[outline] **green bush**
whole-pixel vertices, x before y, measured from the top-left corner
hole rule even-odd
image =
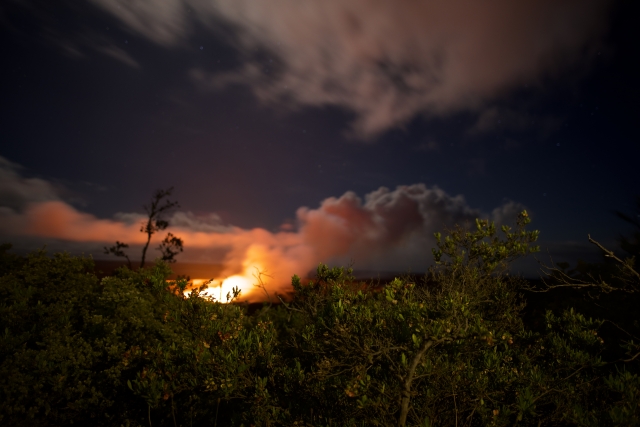
[[[517,218],[521,230],[516,234],[507,234],[507,242],[494,241],[491,246],[477,242],[496,233],[492,225],[478,221],[476,234],[463,233],[458,229],[442,243],[437,233],[440,250],[433,253],[439,263],[443,252],[453,259],[452,263],[440,263],[441,271],[430,271],[438,286],[412,283],[397,278],[381,292],[354,291],[348,271],[319,266],[316,281],[304,286],[294,277],[295,298],[289,309],[306,317],[306,327],[289,342],[280,344],[289,352],[284,365],[273,371],[270,383],[283,406],[282,425],[399,425],[503,425],[571,422],[573,407],[581,408],[592,394],[590,381],[602,363],[597,355],[601,343],[593,332],[601,324],[570,311],[558,318],[547,313],[548,333],[542,337],[525,329],[520,316],[524,303],[519,292],[524,283],[514,278],[489,275],[505,261],[527,253],[527,244],[537,239],[537,232],[527,233],[521,229],[529,221],[525,212]]]
[[[187,299],[181,294],[187,282],[173,283],[173,290],[168,289],[166,279],[171,272],[166,263],[158,262],[154,267],[134,272],[125,268],[115,276],[98,281],[93,271],[93,261],[61,254],[49,259],[43,251],[28,256],[24,262],[13,260],[15,268],[0,278],[0,326],[3,333],[0,343],[0,424],[5,425],[59,425],[76,424],[99,425],[174,425],[174,419],[184,425],[205,420],[214,422],[218,411],[259,410],[260,405],[252,402],[259,390],[259,374],[269,366],[276,331],[266,322],[250,330],[243,328],[243,314],[237,306],[211,303],[194,292]]]
[[[502,228],[507,240],[497,239],[494,225],[477,219],[474,233],[457,228],[443,240],[437,232],[438,250],[432,250],[437,263],[422,282],[398,277],[381,290],[355,282],[349,269],[318,266],[316,279],[304,286],[296,275],[292,280],[294,294],[291,303],[265,307],[251,317],[239,305],[214,303],[195,291],[185,298],[186,279],[167,281],[171,269],[160,260],[153,267],[134,271],[124,268],[101,280],[95,277],[92,260],[37,252],[23,258],[9,254],[7,245],[0,247],[0,425],[209,426],[436,426],[529,426],[623,426],[638,425],[640,417],[637,341],[615,342],[627,355],[625,360],[603,358],[602,320],[588,318],[573,308],[545,311],[542,327],[534,330],[523,321],[525,280],[502,274],[511,260],[539,249],[527,246],[537,239],[538,231],[526,232],[523,227],[530,221],[525,211],[517,217],[518,231]]]

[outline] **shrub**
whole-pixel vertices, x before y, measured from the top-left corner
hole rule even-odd
[[[3,333],[0,343],[0,422],[4,425],[32,425],[36,426],[82,424],[113,426],[151,424],[158,425],[215,420],[218,411],[242,409],[259,410],[260,373],[268,368],[276,334],[270,324],[264,323],[251,330],[243,328],[243,314],[237,306],[209,302],[195,291],[186,299],[182,294],[186,281],[175,283],[170,288],[166,279],[171,272],[166,263],[159,261],[154,267],[133,272],[125,267],[115,276],[98,281],[93,271],[93,261],[61,254],[48,258],[44,252],[35,252],[0,279],[0,326]],[[233,400],[241,403],[230,405]]]
[[[579,421],[580,410],[590,411],[595,395],[591,384],[603,363],[598,356],[601,343],[595,332],[602,322],[585,318],[571,310],[559,317],[547,312],[547,332],[543,335],[531,332],[524,327],[520,315],[524,302],[519,292],[525,282],[516,278],[490,275],[509,260],[536,250],[526,245],[537,239],[538,232],[527,233],[523,229],[530,219],[524,211],[518,218],[519,231],[513,234],[503,227],[507,240],[502,242],[495,238],[490,246],[480,240],[495,235],[494,225],[476,220],[477,233],[463,233],[459,228],[443,241],[437,232],[439,250],[433,252],[439,267],[430,270],[430,285],[396,279],[380,293],[354,291],[349,270],[319,266],[315,282],[303,287],[298,278],[293,277],[294,301],[286,308],[304,317],[306,326],[287,343],[281,344],[288,355],[283,364],[272,371],[269,383],[282,406],[281,418],[267,421],[303,425],[479,425],[550,424]],[[443,252],[452,259],[451,263],[441,262]]]
[[[398,277],[379,292],[355,282],[350,269],[318,266],[316,279],[304,286],[296,275],[292,278],[293,300],[278,307],[266,306],[250,319],[238,305],[217,303],[202,297],[197,289],[184,297],[187,280],[167,281],[171,269],[160,259],[153,267],[134,271],[123,267],[112,276],[97,280],[91,260],[59,254],[50,259],[42,250],[23,258],[9,254],[7,245],[0,247],[0,383],[0,424],[41,426],[74,424],[139,426],[188,425],[254,426],[459,425],[577,425],[581,426],[638,425],[640,417],[637,341],[621,342],[628,356],[625,360],[603,360],[602,320],[588,318],[571,307],[560,311],[546,310],[541,330],[533,330],[521,320],[525,301],[522,291],[530,288],[523,279],[502,274],[511,260],[539,249],[527,246],[537,239],[538,231],[526,232],[523,227],[530,221],[525,210],[517,217],[518,231],[502,227],[506,240],[496,239],[494,225],[477,219],[474,234],[456,227],[444,240],[436,233],[439,250],[432,250],[437,263],[422,282]]]

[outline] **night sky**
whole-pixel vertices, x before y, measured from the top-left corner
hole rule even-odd
[[[41,248],[106,258],[102,248],[118,240],[131,243],[130,256],[138,259],[143,236],[138,230],[145,213],[142,208],[156,189],[174,187],[173,197],[182,207],[168,216],[171,231],[185,240],[178,262],[225,264],[224,275],[241,274],[257,265],[273,276],[270,289],[284,289],[292,274],[305,275],[322,262],[372,271],[423,272],[433,263],[434,233],[479,218],[514,226],[516,214],[525,208],[533,219],[526,229],[540,231],[538,260],[601,262],[601,250],[588,242],[588,235],[621,255],[617,238],[634,230],[613,211],[636,217],[635,195],[639,195],[640,113],[639,2],[595,0],[368,0],[129,0],[51,1],[7,0],[0,5],[1,53],[0,240],[12,243],[17,252]],[[531,255],[511,268],[527,277],[540,277],[539,265]],[[153,248],[163,236],[154,236]]]

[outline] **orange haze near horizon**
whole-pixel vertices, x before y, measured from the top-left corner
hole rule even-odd
[[[428,262],[428,249],[435,246],[433,232],[453,228],[453,224],[473,224],[475,218],[487,218],[499,224],[514,226],[515,215],[528,207],[508,200],[487,214],[469,206],[462,195],[452,196],[434,185],[431,189],[423,184],[399,186],[394,190],[382,187],[365,195],[364,200],[349,190],[341,196],[325,198],[317,208],[300,207],[296,212],[297,227],[284,227],[274,232],[259,228],[247,229],[205,220],[188,212],[177,212],[169,220],[171,227],[153,237],[150,249],[155,248],[168,231],[183,239],[185,250],[180,259],[191,263],[197,255],[198,262],[218,264],[224,266],[217,278],[227,278],[211,284],[224,299],[235,283],[241,290],[240,301],[260,302],[278,293],[284,295],[291,291],[291,279],[293,275],[304,277],[321,263],[346,265],[357,263],[358,268],[383,270],[414,271]],[[146,220],[145,214],[119,213],[112,219],[100,219],[90,214],[81,212],[62,200],[32,203],[23,212],[7,211],[3,213],[0,230],[4,235],[27,236],[91,243],[91,252],[98,246],[111,246],[116,240],[132,245],[144,245],[147,236],[140,232],[140,224]],[[253,286],[259,281],[253,276],[261,272],[264,289]],[[147,255],[151,261],[155,255]]]
[[[211,232],[195,231],[178,227],[170,227],[162,233],[153,236],[150,248],[155,247],[168,231],[183,239],[185,248],[211,249],[224,248],[228,251],[222,263],[224,267],[220,275],[227,278],[212,282],[210,288],[212,296],[219,298],[221,289],[223,302],[228,291],[232,294],[232,287],[237,286],[241,291],[238,301],[258,302],[267,299],[265,292],[254,285],[257,281],[255,274],[260,273],[266,290],[273,299],[276,292],[284,295],[290,288],[291,278],[294,274],[303,275],[315,267],[319,254],[307,243],[299,233],[284,231],[274,233],[258,228],[247,230],[237,227],[231,227],[225,232]],[[99,242],[111,246],[116,240],[135,245],[143,245],[146,241],[146,235],[140,232],[140,221],[130,224],[110,219],[99,219],[90,214],[80,212],[73,207],[61,201],[49,201],[30,205],[25,214],[8,219],[1,227],[11,234],[18,234],[80,242]],[[210,279],[199,279],[201,284]]]

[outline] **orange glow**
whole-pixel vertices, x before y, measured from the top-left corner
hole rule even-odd
[[[249,267],[244,273],[230,276],[223,280],[193,279],[191,287],[183,292],[187,296],[195,288],[197,288],[208,282],[208,287],[200,294],[213,299],[218,302],[227,303],[233,298],[233,288],[241,290],[235,302],[248,300],[252,300],[256,298],[256,293],[261,289],[257,286],[259,282],[256,276],[256,265],[252,274]]]
[[[436,187],[432,190],[421,184],[410,186],[399,186],[394,192],[383,187],[367,195],[365,204],[354,192],[325,199],[317,209],[302,207],[296,211],[297,228],[289,227],[273,232],[260,228],[247,229],[231,226],[212,226],[193,217],[167,230],[183,239],[185,249],[184,258],[199,252],[200,262],[217,264],[223,268],[215,277],[220,279],[207,284],[207,294],[219,302],[226,302],[226,296],[236,285],[240,290],[239,302],[277,301],[276,294],[286,298],[292,292],[291,279],[294,274],[302,277],[314,270],[319,262],[345,265],[351,261],[358,264],[361,268],[399,270],[416,262],[424,245],[423,239],[433,220],[427,215],[432,197],[447,199],[448,195]],[[3,214],[0,224],[0,231],[12,235],[26,235],[78,242],[92,242],[110,245],[116,240],[132,245],[128,253],[134,255],[145,242],[145,234],[140,232],[140,224],[146,217],[141,214],[122,214],[112,219],[101,219],[78,210],[62,201],[48,201],[30,205],[24,213]],[[202,272],[189,289],[204,284],[207,273]],[[435,218],[446,223],[450,213],[435,211]],[[264,288],[259,287],[260,280],[254,276],[263,273],[261,277]],[[459,198],[450,198],[450,203],[457,206]]]
[[[323,259],[326,254],[305,239],[304,234],[299,232],[283,231],[273,233],[260,228],[248,229],[229,227],[223,232],[215,231],[195,231],[188,228],[172,227],[167,230],[184,239],[185,257],[190,249],[223,250],[227,252],[223,260],[217,261],[225,266],[219,277],[227,279],[212,281],[209,285],[208,295],[226,303],[226,294],[232,292],[233,286],[237,286],[241,291],[238,301],[260,302],[268,299],[264,290],[255,286],[259,281],[254,275],[259,272],[267,273],[261,277],[266,290],[272,299],[276,293],[283,294],[291,290],[291,277],[295,274],[304,274],[313,268],[317,259]],[[61,201],[49,201],[30,205],[25,214],[5,215],[0,223],[0,231],[12,235],[27,235],[79,242],[98,242],[111,245],[116,240],[125,242],[131,245],[141,245],[145,243],[145,234],[140,232],[140,221],[144,221],[144,215],[139,215],[139,220],[124,221],[116,219],[100,219],[90,214],[84,213]],[[203,284],[208,279],[198,278],[189,289]],[[129,253],[134,253],[139,248],[133,248]]]

